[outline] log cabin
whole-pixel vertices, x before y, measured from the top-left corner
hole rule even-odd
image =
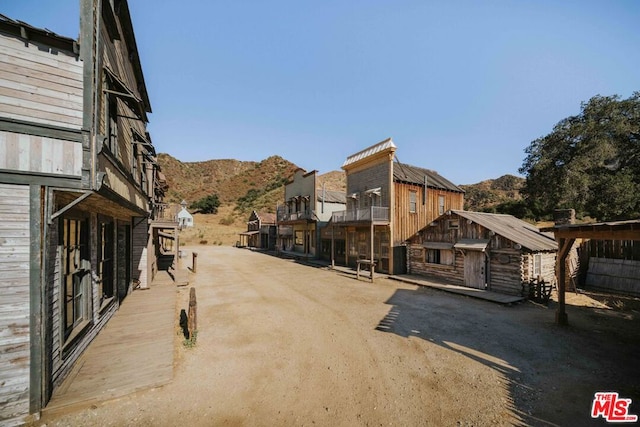
[[[364,259],[375,262],[376,270],[390,274],[401,274],[406,272],[406,240],[446,210],[463,208],[464,200],[464,191],[436,172],[432,170],[401,163],[396,158],[396,146],[391,137],[348,157],[341,167],[346,173],[347,190],[346,195],[347,202],[346,210],[334,213],[331,220],[332,227],[340,229],[333,234],[344,235],[345,247],[344,264],[354,267],[358,261]],[[333,252],[332,263],[342,263]]]
[[[555,260],[558,246],[552,236],[542,233],[534,226],[510,215],[451,210],[436,219],[413,236],[408,239],[408,273],[436,277],[457,284],[473,288],[526,297],[529,291],[523,284],[533,280],[543,280],[547,283],[555,283]]]
[[[158,167],[154,148],[146,128],[150,107],[126,1],[81,0],[80,40],[71,39],[0,15],[0,90],[3,100],[0,106],[0,264],[4,274],[0,290],[0,424],[20,424],[34,421],[86,348],[112,317],[123,300],[136,286],[147,287],[153,276],[160,230],[165,238],[175,236],[176,223],[162,220],[166,182]]]

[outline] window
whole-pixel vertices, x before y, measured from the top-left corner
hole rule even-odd
[[[540,254],[535,254],[533,260],[534,260],[533,267],[533,274],[534,278],[539,278],[542,274],[541,266],[542,262],[542,255]]]
[[[438,199],[438,213],[439,215],[443,215],[445,212],[445,196],[440,195]]]
[[[302,230],[296,230],[295,233],[295,245],[303,245],[304,243],[304,235]]]
[[[88,318],[87,309],[88,296],[86,291],[89,268],[88,221],[84,219],[63,218],[60,226],[61,230],[59,243],[62,249],[61,260],[61,269],[63,300],[63,313],[62,318],[64,337],[66,340],[75,328]]]
[[[117,96],[110,94],[105,95],[106,133],[107,137],[105,143],[111,153],[117,158],[118,153],[118,122],[117,117],[118,105]],[[109,90],[111,88],[107,85]]]
[[[417,209],[417,192],[415,191],[410,191],[409,194],[409,212],[411,213],[415,213]]]
[[[113,237],[114,231],[113,222],[100,221],[98,228],[98,278],[99,294],[101,303],[114,296],[114,241]]]
[[[132,147],[132,161],[131,165],[132,167],[132,175],[135,181],[136,179],[137,181],[139,166],[139,145],[135,143],[134,143]]]
[[[425,262],[427,263],[436,264],[440,264],[441,262],[440,250],[436,249],[427,249],[426,251]]]
[[[431,264],[450,265],[454,265],[454,253],[452,250],[444,249],[435,249],[427,248],[425,254],[425,262]]]
[[[448,223],[448,229],[459,229],[459,220],[449,220]]]

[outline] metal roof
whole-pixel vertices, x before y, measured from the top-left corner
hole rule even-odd
[[[397,181],[421,185],[424,185],[425,175],[427,178],[427,187],[437,188],[451,191],[465,193],[462,189],[440,175],[435,171],[426,169],[397,162],[394,166],[393,170],[394,180]]]
[[[551,237],[543,233],[536,227],[511,215],[452,210],[451,212],[455,213],[461,217],[479,224],[484,227],[507,239],[519,244],[523,247],[533,251],[556,251],[558,248],[557,242]]]
[[[357,162],[365,158],[370,156],[381,152],[388,149],[393,149],[397,148],[393,142],[391,138],[387,138],[387,139],[365,149],[348,157],[343,164],[342,168],[349,165]]]
[[[330,190],[324,190],[324,201],[328,203],[339,203],[346,204],[346,196],[345,192]],[[317,192],[318,196],[316,200],[321,202],[323,198],[323,193],[322,189],[318,189]]]
[[[485,239],[459,239],[453,246],[454,248],[459,249],[463,249],[479,251],[485,251],[490,241],[491,240]]]

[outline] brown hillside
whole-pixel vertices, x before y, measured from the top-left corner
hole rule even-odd
[[[238,198],[246,195],[249,190],[253,189],[261,194],[269,192],[281,186],[292,174],[297,169],[296,165],[278,156],[272,156],[260,162],[246,161],[241,161],[230,159],[212,160],[197,162],[182,162],[165,153],[159,153],[158,162],[167,178],[169,189],[166,200],[170,203],[178,203],[184,198],[189,204],[211,194],[217,194],[222,204],[235,204]]]
[[[488,209],[505,202],[521,200],[520,190],[524,184],[525,179],[512,175],[505,175],[496,179],[489,179],[475,184],[463,185],[459,186],[465,190],[465,210],[482,211]]]
[[[318,176],[318,187],[321,188],[324,183],[326,190],[339,191],[346,192],[346,175],[344,171],[331,171],[324,174]]]

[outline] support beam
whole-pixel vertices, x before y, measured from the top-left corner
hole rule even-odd
[[[568,325],[568,317],[566,311],[566,301],[565,297],[566,291],[566,259],[575,241],[575,238],[559,238],[558,243],[559,249],[556,260],[556,272],[558,284],[558,308],[556,312],[556,323],[559,325]]]

